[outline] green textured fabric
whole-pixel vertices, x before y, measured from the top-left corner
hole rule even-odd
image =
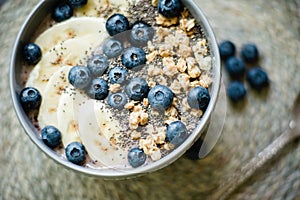
[[[9,66],[12,47],[17,34],[23,22],[38,0],[15,0],[6,2],[0,9],[0,65],[1,69],[0,90],[1,95],[0,104],[0,199],[125,199],[131,200],[136,199],[219,199],[225,197],[224,186],[231,185],[237,188],[229,195],[229,199],[293,199],[300,198],[300,171],[299,167],[300,155],[300,146],[297,141],[288,146],[276,157],[259,170],[248,180],[238,187],[232,178],[232,174],[239,174],[242,167],[276,138],[280,133],[288,128],[294,100],[300,89],[299,57],[300,47],[300,3],[296,0],[279,1],[281,0],[267,1],[256,0],[250,1],[240,0],[222,1],[224,0],[197,1],[209,20],[215,32],[218,41],[229,39],[236,43],[239,51],[243,43],[252,42],[257,44],[262,55],[261,66],[268,72],[271,82],[269,89],[261,94],[250,89],[249,85],[245,83],[248,91],[246,100],[238,105],[227,102],[227,111],[225,125],[220,139],[214,149],[204,160],[192,161],[185,158],[181,158],[173,164],[154,173],[128,180],[105,180],[85,176],[66,169],[44,155],[29,139],[20,125],[13,110],[9,92]],[[224,70],[223,78],[226,87],[230,80]]]

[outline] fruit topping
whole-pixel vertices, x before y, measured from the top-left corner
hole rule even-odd
[[[52,13],[52,18],[57,22],[61,22],[66,20],[72,17],[73,15],[73,8],[68,4],[59,4],[59,5],[55,7]]]
[[[108,105],[112,107],[113,108],[120,110],[122,110],[126,104],[127,102],[127,98],[125,94],[121,92],[117,93],[113,93],[109,95],[107,101]]]
[[[92,76],[97,77],[103,75],[105,73],[109,66],[109,61],[107,57],[105,55],[101,54],[96,54],[95,56],[94,54],[92,58],[88,60],[87,66]]]
[[[143,49],[138,47],[130,47],[126,49],[125,49],[122,55],[122,63],[126,68],[131,69],[137,70],[138,69],[143,66],[146,62],[146,55]]]
[[[50,126],[46,126],[42,129],[41,134],[43,142],[49,147],[52,148],[54,148],[61,144],[62,139],[61,134],[61,133],[56,127],[49,125]]]
[[[123,49],[123,44],[118,40],[111,38],[107,39],[104,43],[102,49],[103,47],[103,51],[105,55],[109,58],[113,58],[117,57],[122,53]]]
[[[198,86],[189,91],[187,98],[188,103],[190,107],[196,109],[200,109],[204,111],[205,111],[210,101],[210,97],[209,93],[207,89],[201,86]]]
[[[68,79],[71,85],[73,85],[75,88],[82,89],[86,88],[90,83],[91,81],[91,77],[90,72],[88,68],[83,66],[75,66],[71,68],[68,75]]]
[[[86,92],[89,97],[93,99],[100,100],[101,100],[105,99],[108,95],[109,91],[108,90],[108,85],[107,81],[102,78],[96,78],[92,80],[91,85],[87,88]]]
[[[165,17],[168,18],[178,17],[183,10],[183,8],[182,4],[180,0],[159,0],[158,5],[158,12]]]
[[[166,86],[162,85],[156,85],[149,91],[148,98],[150,104],[152,108],[163,111],[170,107],[173,101],[174,95],[172,91]]]
[[[137,22],[134,24],[130,33],[130,40],[133,45],[138,46],[146,46],[148,41],[149,41],[153,38],[154,34],[154,32],[153,28],[149,25],[145,23],[140,21],[141,22]]]
[[[120,14],[113,14],[113,15],[109,17],[106,23],[106,29],[110,36],[114,36],[115,35],[123,32],[129,29],[129,22],[127,18],[124,15]]]
[[[40,48],[37,44],[33,43],[28,43],[30,44],[26,44],[23,49],[23,55],[24,59],[29,65],[33,65],[37,64],[40,60],[42,56],[42,53]]]
[[[144,164],[146,160],[147,157],[146,154],[143,152],[144,151],[138,148],[133,148],[129,151],[128,156],[128,161],[131,166],[135,168],[136,168]]]
[[[84,145],[79,142],[73,142],[68,145],[67,146],[65,150],[65,154],[67,159],[71,162],[78,165],[81,165],[85,162],[86,158],[86,151]]]
[[[149,87],[148,84],[145,79],[141,78],[132,78],[128,84],[127,84],[125,89],[126,93],[130,99],[138,101],[140,101],[147,97],[149,91]]]
[[[42,99],[40,92],[36,89],[32,87],[27,87],[23,89],[22,90],[20,93],[20,101],[23,108],[26,112],[38,109],[40,106]]]
[[[111,84],[124,84],[126,80],[127,70],[118,66],[117,66],[113,68],[109,71],[109,80]]]
[[[175,121],[171,123],[167,126],[166,136],[166,140],[170,142],[172,144],[176,146],[178,146],[187,138],[188,134],[186,126],[180,121]]]

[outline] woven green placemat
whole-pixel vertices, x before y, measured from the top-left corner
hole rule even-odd
[[[205,159],[198,161],[192,161],[185,158],[180,159],[170,166],[151,174],[134,179],[117,181],[98,179],[75,173],[64,168],[45,156],[30,140],[26,135],[20,125],[13,110],[9,92],[9,82],[8,78],[10,57],[14,40],[23,22],[38,0],[14,0],[4,4],[0,11],[0,65],[1,69],[0,88],[1,95],[0,104],[0,199],[168,199],[209,199],[222,197],[222,187],[227,184],[234,184],[229,181],[232,174],[239,173],[240,168],[278,136],[281,132],[287,128],[294,99],[300,88],[300,74],[298,70],[300,63],[298,52],[300,52],[299,32],[299,3],[291,0],[287,1],[276,0],[271,2],[255,0],[251,1],[241,0],[224,1],[220,0],[202,1],[197,1],[208,18],[216,34],[218,41],[229,39],[236,43],[239,49],[243,43],[252,42],[257,44],[262,54],[261,66],[269,73],[271,83],[268,92],[261,94],[252,91],[245,82],[248,92],[246,101],[239,105],[227,103],[226,123],[221,137],[213,151]],[[275,159],[270,162],[236,190],[229,198],[234,199],[295,199],[299,196],[300,174],[299,168],[300,148],[297,142],[288,147]],[[230,80],[224,71],[224,82],[226,86]]]

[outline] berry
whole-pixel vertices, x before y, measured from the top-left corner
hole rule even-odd
[[[33,43],[28,43],[30,44],[26,44],[23,49],[23,55],[24,59],[27,63],[27,64],[31,65],[35,65],[36,64],[41,60],[42,54],[40,47],[37,44]]]
[[[52,14],[52,18],[57,22],[61,22],[70,18],[73,16],[73,9],[70,5],[66,4],[61,4],[57,6],[56,6],[53,11]]]
[[[164,17],[169,18],[178,17],[183,10],[183,8],[182,4],[180,0],[159,0],[158,5],[158,12],[164,16]]]
[[[225,65],[226,69],[231,77],[235,79],[240,78],[244,75],[245,71],[245,66],[244,62],[240,59],[234,56],[227,59]]]
[[[109,58],[113,58],[117,57],[122,54],[123,48],[123,44],[119,41],[115,39],[109,38],[111,39],[106,40],[103,45],[103,51],[105,55]]]
[[[129,98],[133,100],[140,101],[147,97],[149,91],[149,87],[148,84],[145,79],[141,78],[134,78],[130,80],[130,81],[126,86],[125,91]]]
[[[154,32],[153,28],[149,27],[151,26],[143,22],[138,22],[133,25],[130,35],[130,40],[133,45],[138,46],[146,46],[148,41],[149,41],[153,38],[154,34]]]
[[[46,126],[41,130],[41,134],[43,142],[49,147],[52,148],[54,148],[61,144],[61,138],[62,140],[61,133],[56,127],[49,125],[50,126]]]
[[[108,68],[109,64],[109,60],[108,59],[105,55],[101,54],[96,54],[90,59],[89,60],[87,66],[92,76],[96,77],[101,76],[103,75]]]
[[[72,7],[77,8],[81,7],[87,4],[88,0],[67,0],[67,1]]]
[[[102,78],[96,78],[92,80],[91,84],[87,89],[87,94],[90,98],[98,100],[102,100],[106,98],[107,97],[109,92],[108,89],[108,85],[107,81]]]
[[[119,110],[122,110],[127,102],[127,98],[125,94],[121,92],[117,93],[114,93],[109,95],[108,98],[107,102],[109,106],[110,105],[113,108],[115,108]]]
[[[180,121],[173,121],[175,122],[171,122],[167,127],[166,136],[166,141],[168,141],[172,144],[176,146],[178,146],[186,139],[188,134],[186,126]]]
[[[128,159],[129,164],[133,167],[136,168],[144,164],[146,160],[147,157],[145,153],[144,153],[142,149],[136,148],[132,148],[129,152],[127,157]]]
[[[73,142],[69,144],[68,144],[65,150],[65,154],[68,160],[69,161],[73,163],[78,165],[82,165],[86,159],[86,151],[84,145],[79,142]]]
[[[114,14],[108,18],[106,24],[106,29],[110,36],[114,36],[115,35],[123,32],[129,29],[129,22],[128,20],[124,15],[120,14]]]
[[[258,61],[259,57],[259,52],[255,44],[248,43],[250,44],[246,44],[242,46],[241,52],[241,56],[244,61],[248,63],[254,63]]]
[[[269,84],[269,79],[267,74],[262,68],[258,67],[253,67],[255,68],[251,68],[247,73],[246,78],[247,76],[247,81],[249,82],[250,86],[257,90],[261,90],[261,89]]]
[[[187,98],[188,103],[191,108],[200,109],[204,111],[205,111],[210,101],[210,97],[209,93],[207,89],[201,86],[198,86],[189,91]]]
[[[90,72],[88,68],[83,66],[75,66],[71,68],[68,75],[68,79],[71,85],[73,85],[75,88],[82,89],[86,88],[90,83],[91,81],[91,77]]]
[[[241,100],[245,97],[246,93],[246,90],[243,84],[244,83],[242,83],[238,81],[234,81],[230,83],[227,88],[227,93],[228,97],[234,102],[237,102]]]
[[[26,112],[29,111],[38,109],[40,106],[42,99],[40,92],[36,89],[32,87],[27,87],[23,89],[22,90],[20,93],[20,102],[23,108]]]
[[[109,79],[111,84],[121,84],[125,83],[126,80],[127,70],[118,66],[113,68],[109,71]]]
[[[148,98],[150,104],[152,108],[159,110],[166,110],[172,104],[174,96],[173,92],[166,86],[162,85],[156,85],[149,91]]]
[[[219,44],[219,51],[221,59],[223,59],[225,61],[230,57],[234,56],[236,52],[236,48],[233,42],[232,42],[228,40],[224,41]]]
[[[125,67],[129,69],[133,69],[137,70],[140,67],[146,63],[146,55],[143,49],[138,47],[130,47],[126,49],[125,50],[122,55],[122,63]]]

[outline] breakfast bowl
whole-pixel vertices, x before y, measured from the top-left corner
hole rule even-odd
[[[35,7],[24,23],[16,39],[12,54],[10,70],[10,86],[13,103],[17,116],[26,133],[32,141],[37,146],[48,156],[65,167],[88,175],[105,178],[126,178],[153,172],[169,165],[182,156],[206,130],[218,99],[221,79],[221,68],[217,42],[209,23],[197,4],[189,0],[170,0],[152,1],[144,0],[122,1],[67,1],[59,4],[54,0],[43,0]]]

